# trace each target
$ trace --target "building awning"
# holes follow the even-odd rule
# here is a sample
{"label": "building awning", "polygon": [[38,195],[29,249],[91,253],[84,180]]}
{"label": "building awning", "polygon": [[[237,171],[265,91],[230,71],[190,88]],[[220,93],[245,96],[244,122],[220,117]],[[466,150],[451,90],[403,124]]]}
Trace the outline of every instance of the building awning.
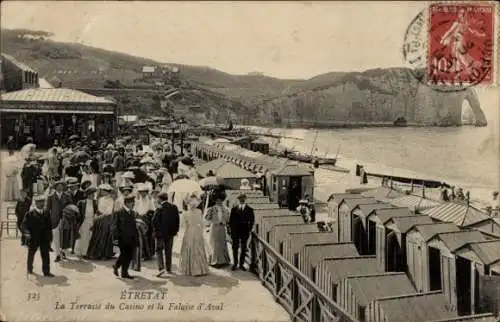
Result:
{"label": "building awning", "polygon": [[96,96],[80,91],[64,88],[35,88],[31,89],[27,89],[11,92],[4,93],[0,96],[3,104],[14,103],[55,103],[78,104],[92,104],[115,105],[117,103],[105,98]]}

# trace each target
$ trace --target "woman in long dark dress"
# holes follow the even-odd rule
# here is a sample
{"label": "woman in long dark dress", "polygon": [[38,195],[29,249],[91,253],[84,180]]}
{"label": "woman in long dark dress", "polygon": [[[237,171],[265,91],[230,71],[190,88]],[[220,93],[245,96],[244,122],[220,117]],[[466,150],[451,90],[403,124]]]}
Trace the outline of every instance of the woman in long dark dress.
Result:
{"label": "woman in long dark dress", "polygon": [[107,184],[103,184],[99,186],[100,196],[98,199],[98,211],[95,215],[92,227],[92,233],[88,248],[87,255],[90,259],[94,259],[98,260],[103,259],[109,259],[113,257],[113,239],[111,226],[112,226],[114,203],[114,199],[112,195],[113,188]]}

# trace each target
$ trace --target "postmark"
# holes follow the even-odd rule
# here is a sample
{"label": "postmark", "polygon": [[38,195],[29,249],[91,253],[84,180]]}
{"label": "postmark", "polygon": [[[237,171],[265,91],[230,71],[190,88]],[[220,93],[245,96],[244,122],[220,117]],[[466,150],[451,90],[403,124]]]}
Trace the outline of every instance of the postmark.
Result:
{"label": "postmark", "polygon": [[410,24],[405,34],[403,49],[403,55],[405,62],[418,81],[439,91],[461,91],[471,86],[482,85],[492,85],[494,81],[495,15],[495,5],[491,3],[440,3],[430,5],[429,8],[419,13]]}

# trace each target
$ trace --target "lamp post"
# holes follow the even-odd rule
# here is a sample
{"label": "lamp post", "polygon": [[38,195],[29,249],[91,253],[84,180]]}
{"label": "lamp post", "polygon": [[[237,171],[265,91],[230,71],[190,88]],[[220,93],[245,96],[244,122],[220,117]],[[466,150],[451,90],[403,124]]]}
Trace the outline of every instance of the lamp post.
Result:
{"label": "lamp post", "polygon": [[183,133],[185,129],[185,122],[183,118],[182,117],[179,121],[180,142],[181,146],[181,156],[185,155],[184,154],[184,146],[183,137]]}
{"label": "lamp post", "polygon": [[175,152],[175,142],[174,138],[175,134],[176,123],[174,118],[172,118],[170,122],[171,130],[172,131],[171,134],[171,153],[174,154]]}

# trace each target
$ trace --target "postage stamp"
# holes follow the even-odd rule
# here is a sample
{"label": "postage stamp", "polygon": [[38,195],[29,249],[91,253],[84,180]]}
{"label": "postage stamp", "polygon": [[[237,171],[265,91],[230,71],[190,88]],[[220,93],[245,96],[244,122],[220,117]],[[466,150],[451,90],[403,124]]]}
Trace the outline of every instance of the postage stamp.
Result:
{"label": "postage stamp", "polygon": [[458,3],[438,3],[430,5],[427,10],[420,12],[407,29],[403,50],[405,61],[412,69],[415,76],[419,81],[437,90],[446,91],[455,91],[478,85],[494,85],[495,77],[495,13],[496,7],[494,3],[456,2]]}

